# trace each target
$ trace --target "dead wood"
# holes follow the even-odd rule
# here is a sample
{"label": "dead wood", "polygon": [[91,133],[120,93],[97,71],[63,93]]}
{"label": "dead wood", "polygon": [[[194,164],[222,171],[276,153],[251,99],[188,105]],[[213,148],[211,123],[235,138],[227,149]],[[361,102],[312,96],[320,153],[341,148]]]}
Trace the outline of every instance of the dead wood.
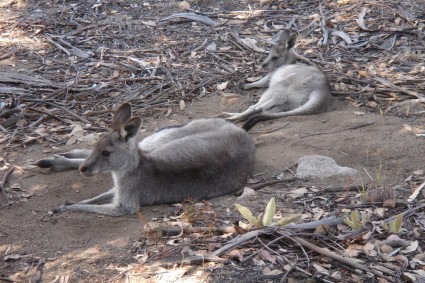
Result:
{"label": "dead wood", "polygon": [[182,233],[207,233],[205,234],[212,233],[236,233],[235,229],[231,226],[219,227],[194,227],[190,226],[188,227],[183,227],[183,232],[181,227],[162,227],[160,228],[162,232],[163,236],[171,236],[178,235]]}
{"label": "dead wood", "polygon": [[165,258],[149,263],[144,264],[145,267],[171,266],[177,264],[181,265],[185,264],[194,265],[203,265],[204,263],[211,262],[219,262],[223,263],[229,260],[225,259],[215,256],[206,255],[204,256],[190,256],[184,257],[180,256],[170,257]]}
{"label": "dead wood", "polygon": [[5,174],[2,181],[0,185],[0,192],[2,196],[6,202],[8,201],[8,197],[6,193],[5,188],[9,178],[14,171],[15,169],[15,167],[11,167]]}
{"label": "dead wood", "polygon": [[210,26],[215,27],[219,25],[218,23],[208,17],[200,15],[198,15],[194,13],[177,13],[179,14],[174,14],[159,20],[159,22],[179,18],[183,18],[201,22]]}
{"label": "dead wood", "polygon": [[299,137],[301,138],[309,137],[313,136],[329,134],[345,131],[350,130],[352,130],[368,126],[374,124],[376,121],[372,122],[361,123],[357,125],[354,125],[354,126],[342,129],[340,129],[332,131],[325,132],[313,134],[303,135]]}
{"label": "dead wood", "polygon": [[[342,263],[345,265],[349,266],[356,269],[362,270],[362,271],[371,273],[390,282],[396,282],[395,280],[376,271],[363,265],[358,263],[352,259],[344,257],[341,256],[331,252],[326,249],[319,247],[313,244],[302,238],[298,237],[294,237],[294,238],[298,243],[304,247],[309,249],[322,255]],[[394,278],[396,277],[396,274],[391,272],[392,273],[388,272],[388,274]]]}

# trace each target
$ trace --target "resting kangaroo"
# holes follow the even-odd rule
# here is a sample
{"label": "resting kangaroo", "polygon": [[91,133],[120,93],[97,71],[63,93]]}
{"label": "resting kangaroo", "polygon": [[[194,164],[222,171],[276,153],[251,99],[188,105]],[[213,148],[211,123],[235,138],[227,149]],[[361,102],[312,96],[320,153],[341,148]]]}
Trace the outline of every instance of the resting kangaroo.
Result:
{"label": "resting kangaroo", "polygon": [[50,159],[42,159],[37,162],[38,167],[50,168],[54,171],[78,168],[83,176],[92,176],[99,173],[112,173],[114,185],[112,189],[93,198],[84,200],[73,204],[67,203],[59,207],[55,211],[84,211],[116,216],[135,213],[139,207],[157,204],[174,203],[182,201],[189,196],[198,199],[206,199],[235,192],[243,186],[252,172],[254,161],[254,143],[247,133],[242,129],[222,119],[201,119],[192,121],[182,126],[166,128],[147,137],[137,144],[135,138],[141,124],[141,118],[131,118],[131,107],[126,102],[114,114],[110,131],[102,136],[92,151],[84,150],[74,150],[61,156],[57,155]]}
{"label": "resting kangaroo", "polygon": [[291,35],[285,30],[281,34],[277,41],[273,46],[268,56],[262,64],[273,71],[258,81],[244,85],[245,89],[257,87],[269,87],[262,95],[257,103],[251,106],[245,111],[241,113],[224,113],[230,115],[227,120],[233,121],[249,119],[242,127],[247,131],[260,121],[288,116],[317,114],[322,111],[331,95],[329,84],[323,73],[317,68],[312,66],[300,65],[295,64],[296,59],[300,57],[296,55],[292,49],[296,41],[296,35]]}

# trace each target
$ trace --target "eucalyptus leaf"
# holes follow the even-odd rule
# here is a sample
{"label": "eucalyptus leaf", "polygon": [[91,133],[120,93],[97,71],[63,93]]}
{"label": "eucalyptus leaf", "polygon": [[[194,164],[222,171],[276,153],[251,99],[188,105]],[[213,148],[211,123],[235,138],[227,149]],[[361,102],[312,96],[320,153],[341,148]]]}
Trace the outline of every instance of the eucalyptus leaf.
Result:
{"label": "eucalyptus leaf", "polygon": [[300,220],[302,215],[300,214],[292,214],[294,215],[290,215],[282,218],[274,225],[281,226],[287,225],[289,224],[297,221]]}
{"label": "eucalyptus leaf", "polygon": [[253,215],[251,211],[246,207],[238,204],[235,204],[236,209],[237,209],[242,216],[253,226],[255,226],[257,222],[257,220]]}
{"label": "eucalyptus leaf", "polygon": [[272,222],[273,216],[275,215],[276,211],[276,205],[275,198],[271,198],[267,205],[264,213],[263,220],[262,222],[264,226],[270,226]]}

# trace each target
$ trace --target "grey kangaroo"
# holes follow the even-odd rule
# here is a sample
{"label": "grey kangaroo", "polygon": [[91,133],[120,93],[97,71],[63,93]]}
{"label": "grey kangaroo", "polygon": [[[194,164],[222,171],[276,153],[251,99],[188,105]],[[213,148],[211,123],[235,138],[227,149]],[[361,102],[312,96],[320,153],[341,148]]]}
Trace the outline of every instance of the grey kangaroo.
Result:
{"label": "grey kangaroo", "polygon": [[188,197],[196,199],[206,199],[235,192],[243,186],[252,173],[254,161],[254,143],[247,133],[242,129],[222,119],[201,119],[192,121],[185,125],[163,129],[147,137],[137,144],[135,138],[141,124],[141,119],[137,117],[132,118],[131,106],[125,103],[114,114],[110,131],[102,136],[92,150],[75,150],[53,158],[40,160],[36,163],[39,167],[46,168],[56,171],[78,168],[83,176],[92,176],[99,173],[112,173],[114,185],[112,189],[95,197],[74,203],[66,203],[56,209],[57,212],[68,211],[82,211],[117,216],[128,214],[134,214],[139,207],[160,204],[181,202]]}
{"label": "grey kangaroo", "polygon": [[241,113],[224,113],[231,117],[225,118],[230,121],[235,121],[248,119],[243,128],[247,131],[260,121],[288,116],[317,114],[324,109],[331,94],[330,88],[327,80],[323,73],[317,68],[313,66],[301,65],[294,64],[297,59],[303,59],[292,50],[296,41],[296,35],[292,35],[286,30],[279,35],[276,43],[274,43],[268,56],[262,64],[273,71],[258,81],[244,85],[244,89],[269,87],[262,95],[257,103],[251,106],[245,111]]}

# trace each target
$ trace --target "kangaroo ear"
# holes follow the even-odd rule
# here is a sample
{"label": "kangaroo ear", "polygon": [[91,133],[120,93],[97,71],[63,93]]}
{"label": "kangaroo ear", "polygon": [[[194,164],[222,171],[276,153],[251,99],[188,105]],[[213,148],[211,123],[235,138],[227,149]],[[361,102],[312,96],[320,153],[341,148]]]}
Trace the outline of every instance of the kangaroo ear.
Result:
{"label": "kangaroo ear", "polygon": [[121,128],[120,133],[121,137],[127,141],[131,138],[135,137],[138,133],[140,129],[141,124],[141,120],[139,117],[135,117],[126,122],[124,126]]}
{"label": "kangaroo ear", "polygon": [[290,36],[290,34],[288,30],[280,30],[279,32],[275,34],[272,38],[272,47],[266,59],[263,61],[262,66],[266,66],[270,62],[286,55],[288,50],[287,43],[288,39]]}
{"label": "kangaroo ear", "polygon": [[288,50],[294,47],[296,43],[297,37],[297,35],[295,34],[291,35],[287,40],[287,50]]}
{"label": "kangaroo ear", "polygon": [[126,123],[128,121],[131,119],[132,112],[131,107],[129,103],[124,103],[116,110],[112,120],[111,128],[114,130],[118,130],[119,131]]}

